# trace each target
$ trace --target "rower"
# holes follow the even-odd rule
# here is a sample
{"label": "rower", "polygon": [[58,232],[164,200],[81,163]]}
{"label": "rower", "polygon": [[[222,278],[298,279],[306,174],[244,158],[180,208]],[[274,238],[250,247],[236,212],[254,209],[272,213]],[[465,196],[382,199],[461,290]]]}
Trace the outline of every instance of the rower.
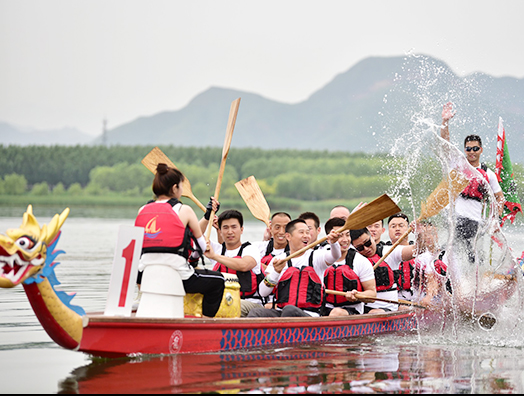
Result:
{"label": "rower", "polygon": [[218,232],[221,238],[224,242],[222,244],[212,241],[208,241],[206,250],[204,254],[211,262],[214,271],[219,271],[225,273],[232,273],[237,275],[240,285],[241,307],[241,317],[246,317],[250,310],[263,306],[263,300],[258,291],[258,284],[264,276],[261,268],[260,259],[260,255],[258,249],[249,242],[242,243],[241,238],[243,231],[243,215],[237,210],[232,209],[223,212],[218,218]]}
{"label": "rower", "polygon": [[264,271],[272,258],[290,249],[285,235],[285,227],[291,220],[291,216],[285,212],[275,212],[270,219],[270,224],[266,231],[268,235],[268,239],[260,242],[255,242],[252,244],[260,250],[262,268]]}
{"label": "rower", "polygon": [[322,278],[325,270],[341,256],[340,246],[338,242],[339,234],[333,230],[328,235],[329,249],[309,249],[290,260],[286,260],[287,256],[295,253],[308,245],[310,240],[309,227],[304,219],[296,219],[289,222],[286,226],[286,236],[290,249],[289,254],[283,254],[273,258],[267,268],[265,277],[259,286],[261,296],[267,296],[275,291],[276,299],[276,306],[270,309],[260,308],[251,310],[247,317],[298,317],[319,316],[323,298]]}
{"label": "rower", "polygon": [[382,251],[385,244],[385,242],[381,240],[382,236],[385,231],[384,224],[384,220],[382,219],[366,227],[370,232],[372,237],[375,239],[375,242],[377,246],[377,251],[380,256],[382,256]]}
{"label": "rower", "polygon": [[[364,304],[354,296],[357,292],[362,297],[377,297],[374,271],[370,265],[368,260],[354,249],[351,249],[351,242],[350,231],[347,230],[341,233],[338,241],[341,249],[341,258],[328,268],[324,274],[324,285],[326,289],[346,292],[346,296],[339,296],[331,294],[326,295],[326,305],[322,315],[325,316],[345,316],[364,313]],[[327,235],[333,230],[337,231],[346,224],[342,218],[336,217],[327,221],[325,225],[325,231]]]}
{"label": "rower", "polygon": [[[308,226],[310,234],[310,244],[316,242],[321,231],[320,223],[320,219],[316,213],[312,212],[303,212],[297,217],[304,220]],[[322,248],[328,244],[325,242],[315,246],[314,249]]]}
{"label": "rower", "polygon": [[[398,246],[375,270],[375,276],[377,293],[377,297],[380,298],[394,301],[398,301],[398,293],[393,270],[398,270],[400,262],[412,259],[414,252],[414,244],[407,246]],[[368,259],[372,265],[379,261],[380,257],[377,253],[376,243],[370,232],[366,227],[362,229],[352,230],[350,232],[353,247],[360,253]],[[379,301],[365,304],[365,313],[372,313],[394,311],[398,310],[398,305]]]}

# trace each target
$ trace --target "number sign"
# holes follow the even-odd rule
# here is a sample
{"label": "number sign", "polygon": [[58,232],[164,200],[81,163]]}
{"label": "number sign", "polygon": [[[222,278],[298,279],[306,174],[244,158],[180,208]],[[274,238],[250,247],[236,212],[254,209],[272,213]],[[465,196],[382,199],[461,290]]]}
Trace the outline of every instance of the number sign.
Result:
{"label": "number sign", "polygon": [[144,227],[126,226],[120,226],[115,252],[107,300],[104,315],[111,316],[123,316],[127,317],[131,316],[135,288],[138,270],[138,263],[140,256],[142,247],[144,231]]}

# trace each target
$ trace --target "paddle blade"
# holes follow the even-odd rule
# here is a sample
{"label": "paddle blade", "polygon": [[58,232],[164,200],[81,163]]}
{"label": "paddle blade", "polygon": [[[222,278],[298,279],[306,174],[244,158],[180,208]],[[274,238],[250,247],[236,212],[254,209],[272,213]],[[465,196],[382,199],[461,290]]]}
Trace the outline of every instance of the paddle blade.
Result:
{"label": "paddle blade", "polygon": [[231,103],[230,111],[228,121],[225,140],[222,154],[222,158],[227,158],[227,157],[231,143],[233,132],[235,126],[240,102],[240,97]]}
{"label": "paddle blade", "polygon": [[402,211],[397,205],[387,194],[384,194],[349,215],[344,226],[339,231],[354,229],[362,229],[375,222],[381,220]]}
{"label": "paddle blade", "polygon": [[[144,166],[154,174],[156,174],[156,168],[159,163],[164,163],[168,165],[168,167],[178,169],[172,162],[158,147],[154,147],[143,159],[141,162]],[[196,198],[192,192],[190,182],[186,176],[182,184],[183,191],[182,195],[189,198],[202,210],[206,213],[206,207]]]}
{"label": "paddle blade", "polygon": [[158,147],[154,147],[143,159],[141,162],[148,170],[155,174],[156,172],[156,168],[159,163],[166,163],[169,167],[173,168],[178,169],[171,161]]}
{"label": "paddle blade", "polygon": [[427,199],[425,203],[421,202],[421,214],[419,219],[427,219],[437,214],[448,205],[450,201],[450,197],[456,198],[462,192],[469,182],[469,180],[460,172],[454,169],[450,171],[450,172],[448,177],[444,178]]}
{"label": "paddle blade", "polygon": [[269,228],[270,209],[268,204],[254,176],[250,176],[234,184],[252,214],[256,218],[264,222]]}

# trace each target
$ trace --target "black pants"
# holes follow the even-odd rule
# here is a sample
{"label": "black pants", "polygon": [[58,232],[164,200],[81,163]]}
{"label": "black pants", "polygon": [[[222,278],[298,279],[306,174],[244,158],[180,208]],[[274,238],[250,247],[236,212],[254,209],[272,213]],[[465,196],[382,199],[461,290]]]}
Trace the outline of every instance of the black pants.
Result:
{"label": "black pants", "polygon": [[225,283],[223,275],[219,272],[206,269],[195,269],[195,273],[188,279],[183,281],[184,288],[187,293],[198,293],[203,294],[202,311],[203,316],[214,317],[219,309],[222,299],[225,287]]}
{"label": "black pants", "polygon": [[475,253],[474,249],[473,242],[478,230],[479,224],[477,221],[467,218],[463,217],[457,217],[456,222],[456,236],[458,241],[466,251],[468,256],[468,260],[471,264],[475,262]]}
{"label": "black pants", "polygon": [[247,316],[250,317],[308,317],[312,316],[308,314],[303,310],[295,306],[289,305],[283,308],[282,310],[261,308],[257,308],[250,310]]}

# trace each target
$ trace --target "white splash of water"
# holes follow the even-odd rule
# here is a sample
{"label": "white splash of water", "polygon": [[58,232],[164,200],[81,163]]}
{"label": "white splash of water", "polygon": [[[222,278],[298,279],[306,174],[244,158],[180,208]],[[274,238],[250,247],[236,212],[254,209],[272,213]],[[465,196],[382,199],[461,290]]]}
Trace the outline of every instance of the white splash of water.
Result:
{"label": "white splash of water", "polygon": [[[473,112],[475,119],[454,119],[451,144],[440,137],[440,114],[444,103],[454,101],[456,111],[478,105],[481,96],[475,76],[461,79],[451,73],[440,64],[428,61],[425,56],[409,55],[401,72],[396,74],[395,80],[402,83],[402,92],[392,90],[384,102],[387,106],[381,114],[384,121],[383,149],[390,153],[383,170],[393,177],[388,193],[411,219],[418,219],[421,213],[421,205],[441,180],[447,177],[451,169],[457,169],[469,179],[481,176],[467,161],[463,154],[456,146],[462,147],[453,131],[466,127],[468,134],[474,133],[489,124],[488,120],[492,115],[485,111]],[[442,342],[453,343],[524,346],[523,315],[524,310],[523,275],[498,223],[495,198],[490,187],[486,207],[486,218],[480,225],[473,244],[474,263],[470,263],[463,246],[458,241],[456,230],[457,218],[454,209],[455,196],[450,196],[450,205],[430,219],[437,226],[440,244],[447,253],[448,276],[454,293],[450,295],[442,288],[443,302],[448,311],[444,319],[446,326],[438,329],[444,333],[431,334]],[[479,316],[489,311],[496,319],[496,325],[481,327],[478,322]],[[409,120],[404,131],[392,130],[388,124],[399,125],[398,117]],[[410,97],[403,95],[406,91],[410,93]]]}

